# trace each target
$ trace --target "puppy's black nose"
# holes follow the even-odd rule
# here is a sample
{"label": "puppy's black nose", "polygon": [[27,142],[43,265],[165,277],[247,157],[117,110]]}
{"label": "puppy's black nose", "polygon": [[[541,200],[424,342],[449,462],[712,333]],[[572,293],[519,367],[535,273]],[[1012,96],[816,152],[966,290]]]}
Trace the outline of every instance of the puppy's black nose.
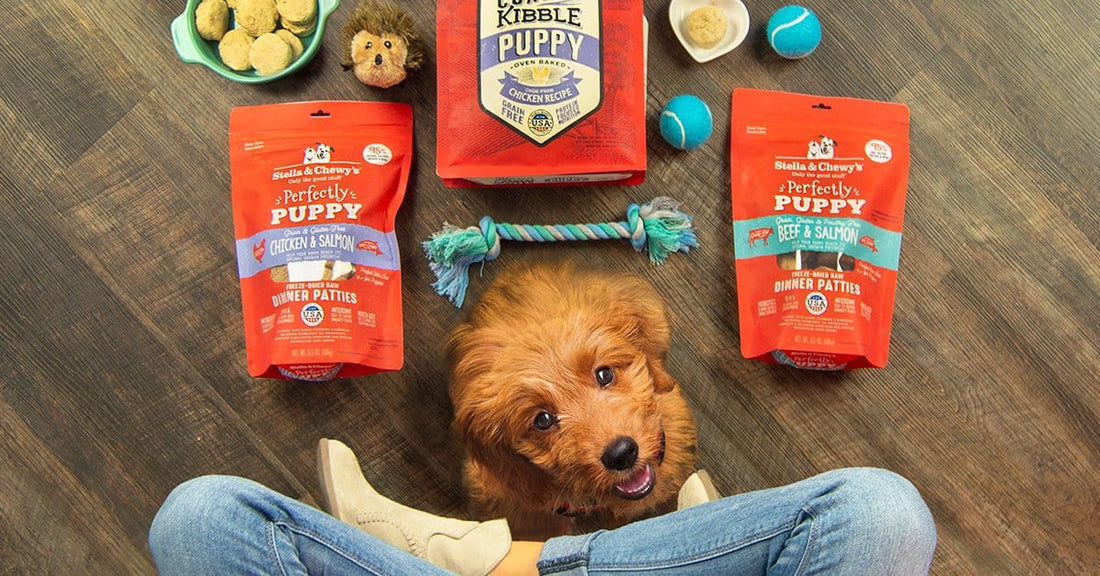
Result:
{"label": "puppy's black nose", "polygon": [[605,467],[612,470],[626,470],[632,468],[637,461],[639,448],[637,443],[633,438],[625,436],[621,436],[614,439],[605,449],[601,457],[601,460]]}
{"label": "puppy's black nose", "polygon": [[381,65],[383,61],[383,58],[381,54],[377,54],[374,59],[376,65]]}

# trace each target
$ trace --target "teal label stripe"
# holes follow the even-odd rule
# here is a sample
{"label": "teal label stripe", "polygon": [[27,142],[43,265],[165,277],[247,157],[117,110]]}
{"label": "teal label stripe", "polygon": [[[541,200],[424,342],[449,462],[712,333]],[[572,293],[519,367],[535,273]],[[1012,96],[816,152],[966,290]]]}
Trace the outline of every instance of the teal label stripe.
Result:
{"label": "teal label stripe", "polygon": [[881,268],[893,270],[898,270],[902,235],[858,219],[846,218],[834,218],[794,215],[778,215],[746,220],[733,221],[733,229],[735,255],[737,259],[743,259],[770,256],[801,250],[824,252],[842,252]]}

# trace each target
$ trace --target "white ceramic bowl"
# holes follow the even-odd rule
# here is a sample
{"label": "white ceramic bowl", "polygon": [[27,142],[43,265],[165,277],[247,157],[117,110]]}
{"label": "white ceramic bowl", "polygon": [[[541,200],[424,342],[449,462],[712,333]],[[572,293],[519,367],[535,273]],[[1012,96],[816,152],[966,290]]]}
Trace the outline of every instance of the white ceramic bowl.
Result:
{"label": "white ceramic bowl", "polygon": [[[744,4],[739,0],[671,0],[669,7],[669,20],[674,33],[691,57],[698,62],[703,63],[727,54],[743,42],[747,35],[749,27],[749,14]],[[687,34],[686,25],[687,18],[695,9],[711,5],[715,6],[724,12],[728,22],[726,34],[716,46],[709,48],[702,48],[692,43]]]}

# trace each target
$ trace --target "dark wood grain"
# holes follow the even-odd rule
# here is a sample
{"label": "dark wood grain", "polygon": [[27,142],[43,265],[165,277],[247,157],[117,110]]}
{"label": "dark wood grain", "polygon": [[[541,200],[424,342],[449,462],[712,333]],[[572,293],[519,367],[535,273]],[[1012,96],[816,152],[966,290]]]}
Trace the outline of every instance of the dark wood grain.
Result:
{"label": "dark wood grain", "polygon": [[[770,487],[839,466],[882,466],[909,476],[928,500],[940,531],[935,574],[1092,574],[1100,570],[1100,237],[1100,167],[1095,142],[1100,130],[1100,4],[1038,1],[817,3],[826,38],[815,54],[796,63],[776,57],[764,41],[766,19],[781,2],[750,3],[752,27],[745,45],[715,62],[697,65],[680,48],[667,22],[667,2],[645,2],[649,22],[648,179],[639,187],[484,190],[446,190],[435,173],[434,3],[407,2],[430,54],[421,73],[385,92],[363,86],[339,67],[338,33],[351,9],[350,0],[333,15],[319,55],[296,76],[261,87],[236,84],[176,58],[168,28],[184,2],[0,2],[0,113],[7,144],[0,149],[0,238],[4,239],[0,321],[0,573],[152,573],[145,535],[157,508],[175,484],[199,474],[246,475],[311,504],[318,501],[313,452],[319,436],[340,438],[357,450],[368,476],[386,495],[435,512],[464,516],[460,447],[452,436],[441,346],[445,333],[465,315],[435,294],[419,244],[445,221],[470,226],[486,213],[503,222],[579,222],[622,217],[627,204],[666,194],[679,198],[695,219],[702,248],[654,268],[622,242],[577,246],[507,245],[502,257],[471,278],[471,300],[506,266],[561,257],[638,273],[651,281],[669,302],[674,333],[667,367],[681,380],[699,423],[700,460],[725,494]],[[401,372],[313,385],[247,377],[229,195],[227,124],[233,106],[327,98],[410,102],[415,112],[416,162],[396,228],[402,254],[406,365]],[[884,369],[830,375],[769,366],[741,358],[729,202],[729,97],[739,86],[896,101],[911,108],[912,163],[890,364]],[[702,148],[684,154],[663,144],[655,126],[663,102],[684,91],[702,96],[714,112],[716,133]]]}

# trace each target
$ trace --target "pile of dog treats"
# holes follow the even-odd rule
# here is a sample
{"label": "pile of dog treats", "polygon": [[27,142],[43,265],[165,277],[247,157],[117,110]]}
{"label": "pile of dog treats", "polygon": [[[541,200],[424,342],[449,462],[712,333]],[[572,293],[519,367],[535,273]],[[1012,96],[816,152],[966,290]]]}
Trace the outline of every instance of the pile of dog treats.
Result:
{"label": "pile of dog treats", "polygon": [[219,54],[224,64],[233,70],[242,71],[254,70],[261,75],[272,75],[284,69],[301,56],[304,50],[302,38],[313,33],[317,26],[318,5],[316,0],[203,0],[195,10],[196,28],[203,39],[218,43]]}

